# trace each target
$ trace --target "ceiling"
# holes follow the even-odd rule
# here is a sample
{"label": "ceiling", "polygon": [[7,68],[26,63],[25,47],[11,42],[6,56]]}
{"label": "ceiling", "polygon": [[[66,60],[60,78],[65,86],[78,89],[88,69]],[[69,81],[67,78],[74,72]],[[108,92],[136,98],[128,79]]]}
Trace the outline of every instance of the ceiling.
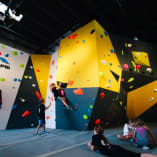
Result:
{"label": "ceiling", "polygon": [[13,47],[20,47],[29,51],[32,53],[45,54],[56,44],[58,44],[59,39],[64,36],[64,34],[71,30],[72,31],[95,19],[110,33],[128,37],[132,39],[135,35],[141,40],[152,43],[157,42],[157,19],[156,6],[152,1],[130,0],[0,0],[2,2],[8,5],[10,2],[10,7],[20,13],[23,14],[23,18],[20,22],[16,22],[10,19],[6,19],[5,22],[0,21],[0,40],[5,43],[16,45]]}

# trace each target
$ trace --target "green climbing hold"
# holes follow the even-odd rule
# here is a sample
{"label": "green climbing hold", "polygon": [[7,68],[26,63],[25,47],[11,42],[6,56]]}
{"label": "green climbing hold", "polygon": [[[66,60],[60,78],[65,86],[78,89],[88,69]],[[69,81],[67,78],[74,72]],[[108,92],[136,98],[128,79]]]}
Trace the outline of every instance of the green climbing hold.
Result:
{"label": "green climbing hold", "polygon": [[104,77],[104,73],[102,72],[99,73],[101,77]]}
{"label": "green climbing hold", "polygon": [[5,45],[2,44],[1,47],[5,49]]}
{"label": "green climbing hold", "polygon": [[126,42],[125,45],[126,49],[128,45]]}
{"label": "green climbing hold", "polygon": [[120,103],[121,107],[123,103],[121,100]]}
{"label": "green climbing hold", "polygon": [[116,99],[117,102],[119,96],[117,94]]}
{"label": "green climbing hold", "polygon": [[88,115],[83,115],[83,118],[86,120],[88,120]]}
{"label": "green climbing hold", "polygon": [[128,88],[132,89],[133,87],[133,85],[132,85]]}
{"label": "green climbing hold", "polygon": [[20,64],[20,68],[24,68],[24,64]]}
{"label": "green climbing hold", "polygon": [[124,55],[124,51],[122,50],[121,54],[122,52],[122,57]]}
{"label": "green climbing hold", "polygon": [[27,79],[28,77],[29,76],[25,75],[24,78]]}
{"label": "green climbing hold", "polygon": [[128,83],[132,82],[133,80],[134,82],[134,78],[132,77],[128,79]]}
{"label": "green climbing hold", "polygon": [[18,52],[17,51],[13,51],[12,53],[14,56],[18,55]]}
{"label": "green climbing hold", "polygon": [[5,78],[0,78],[0,81],[3,82],[5,81]]}
{"label": "green climbing hold", "polygon": [[93,107],[93,105],[90,105],[91,110]]}

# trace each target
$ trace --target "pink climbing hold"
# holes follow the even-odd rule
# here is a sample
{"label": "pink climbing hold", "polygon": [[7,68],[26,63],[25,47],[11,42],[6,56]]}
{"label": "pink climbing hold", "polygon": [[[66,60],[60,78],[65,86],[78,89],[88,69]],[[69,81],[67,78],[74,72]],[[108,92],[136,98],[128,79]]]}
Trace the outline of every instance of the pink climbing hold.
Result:
{"label": "pink climbing hold", "polygon": [[128,64],[124,64],[123,67],[124,70],[127,70],[128,68]]}
{"label": "pink climbing hold", "polygon": [[66,37],[69,39],[72,37],[70,36]]}
{"label": "pink climbing hold", "polygon": [[124,78],[121,78],[121,82],[124,82]]}
{"label": "pink climbing hold", "polygon": [[141,68],[141,65],[136,65],[136,68],[139,69]]}

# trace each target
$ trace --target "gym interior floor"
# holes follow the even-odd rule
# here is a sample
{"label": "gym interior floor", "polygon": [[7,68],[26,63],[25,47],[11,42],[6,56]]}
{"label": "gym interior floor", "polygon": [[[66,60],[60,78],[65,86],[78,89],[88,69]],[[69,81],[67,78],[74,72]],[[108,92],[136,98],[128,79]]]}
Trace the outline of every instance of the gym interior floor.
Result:
{"label": "gym interior floor", "polygon": [[[0,131],[0,157],[10,157],[8,156],[15,157],[89,157],[87,156],[94,157],[99,157],[103,156],[98,151],[94,152],[91,152],[87,145],[87,142],[91,141],[91,137],[93,133],[93,131],[86,131],[86,132],[71,130],[51,129],[47,129],[48,134],[43,135],[39,136],[35,136],[35,128],[27,129],[8,130]],[[118,127],[105,129],[104,134],[109,140],[111,143],[120,145],[129,150],[131,150],[137,152],[143,152],[152,153],[157,155],[157,147],[150,150],[143,150],[140,148],[135,147],[132,143],[124,141],[120,141],[116,136],[118,133],[122,133],[122,126]],[[157,139],[157,125],[155,124],[151,124],[147,125],[149,126],[156,137]]]}

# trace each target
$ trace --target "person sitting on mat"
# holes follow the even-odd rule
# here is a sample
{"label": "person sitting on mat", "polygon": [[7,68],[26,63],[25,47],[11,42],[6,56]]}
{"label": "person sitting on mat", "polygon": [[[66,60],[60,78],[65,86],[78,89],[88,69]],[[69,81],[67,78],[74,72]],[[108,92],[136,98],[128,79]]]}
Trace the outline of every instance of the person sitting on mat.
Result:
{"label": "person sitting on mat", "polygon": [[144,153],[139,153],[133,152],[123,148],[123,147],[116,145],[110,143],[107,138],[103,135],[104,131],[103,127],[100,125],[96,125],[94,129],[94,135],[92,137],[92,142],[88,142],[88,146],[90,147],[91,151],[98,150],[104,155],[106,156],[113,157],[157,157],[157,155],[150,154]]}
{"label": "person sitting on mat", "polygon": [[64,91],[61,87],[61,83],[60,81],[58,86],[57,88],[55,83],[50,84],[50,90],[53,92],[55,99],[56,102],[57,98],[61,100],[64,105],[68,110],[72,110],[72,108],[67,104],[65,96],[65,92]]}
{"label": "person sitting on mat", "polygon": [[136,121],[134,120],[129,120],[129,122],[124,124],[123,131],[123,135],[118,134],[117,137],[121,140],[131,140],[132,139],[133,141],[133,136],[135,128],[134,126]]}
{"label": "person sitting on mat", "polygon": [[136,128],[134,132],[133,139],[134,137],[135,144],[136,146],[141,147],[146,150],[149,149],[155,145],[157,145],[157,141],[151,130],[146,125],[143,120],[139,119],[137,119],[136,122],[135,126]]}

